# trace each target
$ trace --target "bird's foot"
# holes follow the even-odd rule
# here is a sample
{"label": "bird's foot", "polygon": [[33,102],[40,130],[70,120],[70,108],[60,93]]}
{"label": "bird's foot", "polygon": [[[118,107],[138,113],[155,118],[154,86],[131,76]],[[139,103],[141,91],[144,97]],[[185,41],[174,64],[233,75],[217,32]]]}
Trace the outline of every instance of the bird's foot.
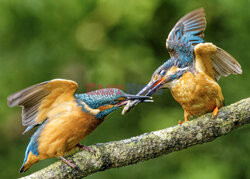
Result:
{"label": "bird's foot", "polygon": [[95,154],[95,151],[93,149],[89,147],[84,145],[78,144],[77,146],[80,150],[84,150],[93,154]]}
{"label": "bird's foot", "polygon": [[213,113],[212,118],[215,119],[216,118],[218,114],[219,108],[220,107],[216,106],[213,111]]}
{"label": "bird's foot", "polygon": [[180,124],[180,125],[185,123],[189,121],[189,120],[185,118],[185,121],[183,121],[179,120],[178,124]]}
{"label": "bird's foot", "polygon": [[61,156],[57,157],[60,159],[66,164],[72,168],[75,169],[78,167],[70,161]]}

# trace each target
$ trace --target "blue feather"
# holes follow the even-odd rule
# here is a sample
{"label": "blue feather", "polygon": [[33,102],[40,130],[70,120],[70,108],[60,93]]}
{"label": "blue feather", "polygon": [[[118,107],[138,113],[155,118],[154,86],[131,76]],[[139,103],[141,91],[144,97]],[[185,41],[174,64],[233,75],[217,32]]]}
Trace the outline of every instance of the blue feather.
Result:
{"label": "blue feather", "polygon": [[[105,106],[109,104],[113,105],[115,104],[115,100],[121,97],[125,97],[125,93],[122,91],[118,89],[112,88],[105,88],[107,89],[103,89],[94,91],[88,93],[80,94],[75,94],[74,96],[76,100],[77,104],[81,106],[83,111],[85,112],[89,112],[85,109],[85,106],[81,103],[83,102],[87,104],[90,108],[95,109],[99,108],[101,106]],[[100,120],[103,119],[112,112],[119,108],[116,106],[113,107],[104,111],[99,112],[96,116],[96,118]]]}
{"label": "blue feather", "polygon": [[120,107],[115,106],[115,107],[110,108],[104,111],[99,112],[96,116],[98,118],[96,119],[102,120],[103,119],[112,112],[118,109]]}
{"label": "blue feather", "polygon": [[181,35],[180,29],[176,30],[176,39],[179,39]]}
{"label": "blue feather", "polygon": [[85,106],[81,103],[81,99],[78,94],[74,94],[75,99],[78,105],[82,107],[82,111],[87,112],[88,112],[85,108]]}
{"label": "blue feather", "polygon": [[36,126],[28,126],[23,133],[23,134],[29,131],[35,127]]}
{"label": "blue feather", "polygon": [[194,19],[196,20],[192,20],[188,22],[185,22],[185,26],[197,25],[201,24],[201,23],[199,19]]}
{"label": "blue feather", "polygon": [[28,156],[31,151],[32,153],[33,154],[37,156],[39,155],[39,151],[37,150],[38,146],[38,138],[39,138],[42,131],[47,121],[46,119],[39,127],[36,131],[32,136],[26,150],[25,155],[24,161],[22,166],[23,168],[23,166],[27,161]]}
{"label": "blue feather", "polygon": [[82,106],[84,106],[80,103],[79,99],[80,100],[84,102],[90,107],[94,109],[96,109],[99,107],[109,103],[110,102],[124,96],[124,94],[121,90],[113,88],[106,88],[104,89],[98,90],[87,93],[81,94],[75,94],[74,96],[79,104]]}
{"label": "blue feather", "polygon": [[197,30],[195,31],[191,31],[187,32],[190,34],[188,35],[194,35],[195,36],[200,33],[201,33],[201,30]]}
{"label": "blue feather", "polygon": [[203,26],[201,25],[199,26],[191,26],[186,29],[187,31],[191,31],[195,29],[200,28]]}
{"label": "blue feather", "polygon": [[200,24],[199,20],[198,22],[193,21],[195,22],[191,23],[190,22],[185,24],[186,29],[187,28],[194,27],[200,25]]}

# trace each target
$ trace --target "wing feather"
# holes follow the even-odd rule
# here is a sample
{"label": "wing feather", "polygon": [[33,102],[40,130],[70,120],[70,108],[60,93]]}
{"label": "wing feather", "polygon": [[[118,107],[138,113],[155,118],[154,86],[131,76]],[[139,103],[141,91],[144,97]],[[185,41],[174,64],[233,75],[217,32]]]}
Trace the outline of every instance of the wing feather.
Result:
{"label": "wing feather", "polygon": [[216,77],[216,79],[219,79],[220,76],[227,76],[230,74],[242,74],[242,70],[240,65],[234,57],[233,57],[228,53],[222,49],[218,47],[216,47],[216,52],[215,54],[211,54],[211,59],[215,68],[215,69],[218,74]]}
{"label": "wing feather", "polygon": [[219,80],[220,76],[227,76],[230,74],[242,74],[242,70],[240,65],[234,57],[233,57],[228,53],[222,49],[216,46],[211,43],[201,43],[197,45],[196,45],[194,49],[195,55],[195,66],[198,70],[202,71],[217,81]]}
{"label": "wing feather", "polygon": [[204,31],[206,27],[206,22],[205,13],[203,8],[201,8],[193,11],[189,13],[180,19],[176,24],[169,34],[169,35],[166,41],[166,46],[172,57],[176,54],[174,53],[179,53],[179,48],[180,46],[185,47],[197,44],[203,42],[204,35]]}
{"label": "wing feather", "polygon": [[39,84],[34,85],[21,91],[9,96],[7,99],[7,103],[9,107],[18,106],[22,106],[22,124],[25,126],[35,126],[42,123],[47,117],[47,113],[51,110],[52,105],[58,101],[63,101],[72,98],[78,86],[76,82],[70,80],[58,79],[54,79],[54,80],[43,82]]}

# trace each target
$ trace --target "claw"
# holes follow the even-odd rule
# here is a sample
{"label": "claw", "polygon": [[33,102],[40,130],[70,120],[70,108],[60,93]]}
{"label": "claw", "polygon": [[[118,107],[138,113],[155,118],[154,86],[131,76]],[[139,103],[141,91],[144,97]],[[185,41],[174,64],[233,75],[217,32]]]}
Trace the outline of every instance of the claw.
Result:
{"label": "claw", "polygon": [[69,166],[74,169],[78,167],[77,166],[66,159],[63,157],[61,156],[57,157],[63,161],[63,162]]}
{"label": "claw", "polygon": [[87,146],[79,144],[76,146],[79,147],[80,150],[84,150],[93,154],[95,154],[95,151],[91,148]]}

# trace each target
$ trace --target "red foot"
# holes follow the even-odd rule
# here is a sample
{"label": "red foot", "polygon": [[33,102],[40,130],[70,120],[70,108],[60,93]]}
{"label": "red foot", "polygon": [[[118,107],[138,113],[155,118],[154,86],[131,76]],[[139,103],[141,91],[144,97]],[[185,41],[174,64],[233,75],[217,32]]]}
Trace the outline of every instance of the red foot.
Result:
{"label": "red foot", "polygon": [[219,108],[220,107],[216,106],[213,111],[213,116],[211,117],[216,118],[218,114]]}

